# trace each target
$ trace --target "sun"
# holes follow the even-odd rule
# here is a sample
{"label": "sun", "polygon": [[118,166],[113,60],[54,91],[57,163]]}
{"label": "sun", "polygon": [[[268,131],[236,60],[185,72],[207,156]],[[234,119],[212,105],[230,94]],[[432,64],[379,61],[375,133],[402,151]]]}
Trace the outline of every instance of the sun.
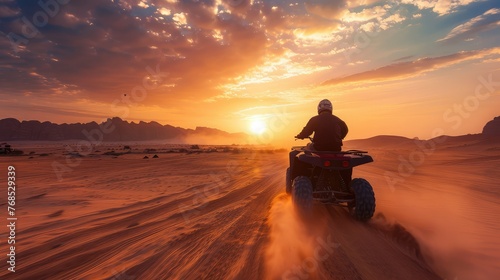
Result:
{"label": "sun", "polygon": [[261,119],[255,119],[250,122],[250,131],[255,134],[261,134],[265,132],[267,128],[266,123]]}

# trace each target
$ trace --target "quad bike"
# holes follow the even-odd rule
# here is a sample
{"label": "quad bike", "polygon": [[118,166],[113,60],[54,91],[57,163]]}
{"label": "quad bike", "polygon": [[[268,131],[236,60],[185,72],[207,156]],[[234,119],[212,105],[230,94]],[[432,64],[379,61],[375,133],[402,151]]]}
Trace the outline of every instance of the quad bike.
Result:
{"label": "quad bike", "polygon": [[339,206],[347,207],[351,215],[356,219],[362,221],[367,221],[373,216],[375,209],[375,197],[372,187],[367,180],[360,178],[350,179],[353,167],[368,163],[373,162],[373,158],[364,151],[355,150],[341,151],[311,151],[306,147],[302,146],[292,147],[290,154],[290,166],[286,172],[286,192],[292,195],[293,204],[298,211],[302,214],[310,213],[314,202]]}

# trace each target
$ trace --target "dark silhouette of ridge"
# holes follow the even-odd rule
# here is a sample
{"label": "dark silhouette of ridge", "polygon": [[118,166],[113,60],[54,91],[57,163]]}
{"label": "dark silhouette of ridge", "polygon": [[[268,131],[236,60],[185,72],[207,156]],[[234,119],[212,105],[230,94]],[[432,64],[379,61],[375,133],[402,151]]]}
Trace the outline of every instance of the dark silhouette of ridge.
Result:
{"label": "dark silhouette of ridge", "polygon": [[482,134],[489,137],[491,136],[496,137],[500,136],[500,115],[499,117],[495,117],[494,119],[490,121],[483,127]]}
{"label": "dark silhouette of ridge", "polygon": [[[500,117],[496,117],[487,123],[483,128],[482,133],[478,134],[471,134],[456,136],[441,136],[426,140],[416,139],[411,139],[406,137],[389,135],[381,135],[365,139],[348,140],[344,142],[344,146],[349,149],[370,148],[392,148],[396,149],[401,148],[415,148],[416,145],[422,144],[428,141],[440,146],[467,146],[500,144]],[[426,147],[432,147],[431,143]]]}
{"label": "dark silhouette of ridge", "polygon": [[58,124],[33,120],[27,121],[22,121],[12,118],[8,118],[0,120],[0,141],[14,141],[18,140],[37,141],[89,140],[94,141],[141,141],[164,140],[178,140],[182,142],[183,139],[212,138],[220,140],[222,139],[232,143],[243,143],[248,135],[241,133],[230,133],[220,130],[212,128],[198,127],[195,129],[186,129],[169,125],[163,125],[156,122],[145,122],[141,121],[138,123],[125,121],[117,117],[115,117],[99,124],[95,122],[86,123]]}
{"label": "dark silhouette of ridge", "polygon": [[344,146],[348,146],[349,148],[354,147],[377,147],[381,148],[396,147],[400,147],[413,144],[413,139],[408,138],[400,136],[388,135],[380,135],[365,139],[348,140],[344,142]]}

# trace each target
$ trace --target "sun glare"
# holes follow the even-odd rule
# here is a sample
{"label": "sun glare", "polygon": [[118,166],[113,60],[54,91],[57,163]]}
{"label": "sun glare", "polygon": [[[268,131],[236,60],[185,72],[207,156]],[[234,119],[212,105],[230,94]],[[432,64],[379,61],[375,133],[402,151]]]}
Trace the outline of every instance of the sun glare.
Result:
{"label": "sun glare", "polygon": [[255,134],[262,134],[266,129],[266,124],[263,120],[259,119],[255,119],[251,121],[250,126],[250,131]]}

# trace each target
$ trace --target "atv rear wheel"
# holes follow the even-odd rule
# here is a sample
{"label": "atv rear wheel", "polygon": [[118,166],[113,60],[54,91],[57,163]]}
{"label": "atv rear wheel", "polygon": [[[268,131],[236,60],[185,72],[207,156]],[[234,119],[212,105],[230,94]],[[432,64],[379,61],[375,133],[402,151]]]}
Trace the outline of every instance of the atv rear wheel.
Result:
{"label": "atv rear wheel", "polygon": [[360,178],[356,178],[351,181],[350,186],[355,196],[355,203],[354,207],[351,212],[351,213],[357,220],[362,221],[367,221],[373,216],[375,209],[375,197],[373,189],[369,182],[367,180]]}
{"label": "atv rear wheel", "polygon": [[312,212],[313,202],[313,187],[311,182],[309,178],[305,176],[298,176],[293,180],[292,189],[292,200],[295,207],[299,214],[307,215]]}
{"label": "atv rear wheel", "polygon": [[287,168],[286,171],[286,192],[287,194],[291,194],[292,190],[292,183],[290,171],[290,168]]}

